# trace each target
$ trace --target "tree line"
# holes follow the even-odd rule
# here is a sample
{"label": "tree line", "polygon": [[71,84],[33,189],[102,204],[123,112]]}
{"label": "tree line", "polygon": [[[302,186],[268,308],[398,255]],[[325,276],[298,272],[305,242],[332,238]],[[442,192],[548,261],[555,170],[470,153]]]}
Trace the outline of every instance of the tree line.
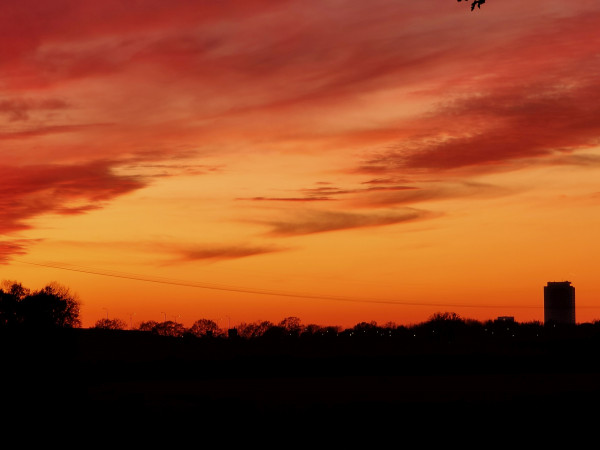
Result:
{"label": "tree line", "polygon": [[[147,321],[140,323],[136,330],[162,336],[175,337],[260,339],[264,338],[281,339],[316,337],[323,338],[341,337],[354,339],[363,338],[387,339],[397,337],[440,342],[460,339],[533,338],[567,333],[600,335],[600,321],[569,326],[545,325],[538,321],[522,323],[516,322],[511,316],[483,322],[464,318],[453,312],[438,312],[429,317],[426,321],[412,325],[398,325],[392,322],[380,325],[375,322],[361,322],[352,327],[344,329],[338,326],[322,326],[314,324],[303,324],[298,317],[290,316],[278,322],[262,321],[243,323],[231,329],[223,329],[213,320],[204,318],[197,320],[189,328],[175,321]],[[5,280],[0,285],[0,330],[21,329],[34,329],[81,328],[80,311],[80,299],[64,285],[53,282],[38,290],[28,289],[18,282]],[[106,318],[96,321],[93,329],[124,330],[128,328],[124,320]]]}
{"label": "tree line", "polygon": [[[324,326],[313,324],[303,324],[299,318],[294,316],[287,317],[278,322],[264,321],[244,322],[231,329],[221,329],[215,321],[208,319],[199,319],[188,328],[182,324],[172,321],[159,322],[155,321],[142,322],[135,330],[157,335],[182,338],[189,337],[196,338],[258,340],[270,340],[274,341],[304,339],[341,339],[358,341],[399,339],[405,341],[438,343],[461,342],[478,342],[531,340],[551,338],[600,336],[600,321],[576,325],[544,324],[540,321],[518,322],[511,317],[501,317],[493,320],[481,321],[465,318],[454,312],[436,312],[423,322],[410,325],[399,325],[391,321],[381,325],[374,321],[358,323],[352,327]],[[127,325],[122,320],[102,319],[96,323],[95,328],[118,330],[125,330]]]}

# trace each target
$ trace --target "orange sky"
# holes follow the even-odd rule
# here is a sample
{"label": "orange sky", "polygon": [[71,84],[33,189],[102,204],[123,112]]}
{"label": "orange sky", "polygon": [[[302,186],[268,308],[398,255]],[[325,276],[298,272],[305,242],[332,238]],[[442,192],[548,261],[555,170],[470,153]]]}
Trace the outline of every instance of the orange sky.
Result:
{"label": "orange sky", "polygon": [[26,0],[0,3],[0,274],[34,289],[56,280],[80,294],[84,327],[107,315],[136,324],[143,320],[177,320],[189,326],[195,319],[210,318],[224,325],[297,316],[305,323],[351,326],[361,321],[416,323],[441,310],[481,320],[512,314],[518,321],[543,320],[543,287],[547,281],[571,280],[576,288],[577,322],[600,319],[599,231],[600,227],[600,4],[595,0],[490,0],[471,13],[468,4],[447,0],[412,2],[393,0],[292,0],[148,1]]}

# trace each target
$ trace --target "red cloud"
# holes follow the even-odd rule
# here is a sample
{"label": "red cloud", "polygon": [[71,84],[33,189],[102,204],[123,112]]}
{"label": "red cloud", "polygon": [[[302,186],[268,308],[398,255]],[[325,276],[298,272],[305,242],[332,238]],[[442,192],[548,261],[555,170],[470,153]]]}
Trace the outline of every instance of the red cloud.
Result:
{"label": "red cloud", "polygon": [[60,125],[38,126],[34,126],[18,130],[12,130],[5,132],[0,132],[0,140],[22,139],[25,138],[61,133],[70,133],[83,131],[103,127],[109,125],[105,123],[100,123],[96,124],[82,124]]}
{"label": "red cloud", "polygon": [[14,240],[12,241],[0,241],[0,264],[7,263],[11,256],[18,255],[22,255],[26,253],[27,244],[30,242],[26,240]]}
{"label": "red cloud", "polygon": [[9,121],[15,121],[28,120],[30,112],[49,111],[68,108],[68,104],[64,101],[59,99],[48,99],[36,100],[25,98],[14,98],[0,101],[0,114],[8,116]]}
{"label": "red cloud", "polygon": [[98,207],[102,202],[143,187],[145,183],[140,179],[115,174],[112,169],[115,164],[107,161],[97,161],[75,165],[37,165],[16,167],[12,166],[0,166],[0,208],[2,219],[0,223],[0,235],[28,228],[27,220],[35,216],[52,213],[57,214],[77,214]]}
{"label": "red cloud", "polygon": [[[118,71],[131,59],[125,46],[141,35],[148,36],[193,28],[221,21],[238,19],[280,7],[285,1],[274,2],[266,0],[221,0],[217,2],[201,2],[190,0],[182,0],[174,3],[161,0],[149,0],[142,2],[124,2],[120,0],[108,0],[101,2],[89,0],[55,0],[50,3],[43,0],[23,0],[18,2],[3,2],[0,6],[0,27],[3,45],[0,66],[7,84],[14,88],[43,87],[70,79]],[[53,45],[59,46],[64,43],[70,44],[66,50],[52,50]],[[91,45],[80,44],[87,41],[96,43]],[[108,37],[107,42],[99,42]],[[109,42],[116,37],[116,42]]]}
{"label": "red cloud", "polygon": [[376,173],[401,171],[407,169],[445,170],[473,166],[483,166],[485,171],[492,166],[534,157],[547,157],[559,152],[568,152],[597,145],[600,135],[600,106],[595,99],[600,97],[600,86],[595,83],[589,84],[578,83],[568,88],[530,83],[524,86],[491,89],[489,94],[476,96],[455,102],[451,105],[443,108],[435,115],[422,118],[422,128],[431,127],[431,132],[398,145],[396,149],[385,152],[367,162],[363,167],[364,171]]}
{"label": "red cloud", "polygon": [[[26,228],[28,219],[40,214],[77,214],[99,207],[103,202],[146,185],[143,179],[115,174],[112,168],[129,164],[152,171],[164,170],[160,163],[204,145],[214,152],[240,146],[235,139],[278,145],[279,134],[303,144],[316,137],[323,148],[343,148],[346,143],[355,153],[383,148],[361,168],[367,172],[407,176],[460,169],[489,170],[543,159],[553,163],[596,163],[590,158],[568,158],[573,150],[596,144],[600,136],[600,89],[597,82],[600,15],[591,1],[561,10],[554,4],[542,14],[530,14],[544,2],[505,2],[497,8],[505,17],[466,14],[449,3],[447,11],[425,3],[384,0],[339,2],[250,0],[124,2],[120,0],[24,0],[0,3],[0,118],[9,123],[0,134],[0,139],[11,146],[0,169],[0,235]],[[303,190],[284,197],[255,197],[258,201],[317,202],[333,199],[361,199],[373,206],[409,203],[458,195],[453,189],[415,189],[387,176],[369,181],[363,189],[324,188]],[[427,217],[427,213],[409,209],[378,214],[308,211],[305,216],[269,223],[275,235],[292,235],[387,224]],[[436,109],[415,119],[406,119],[404,99],[438,103]],[[329,114],[346,117],[353,107],[360,117],[364,106],[366,119],[329,127]],[[517,21],[512,5],[530,15]],[[369,115],[373,97],[382,114]],[[121,162],[98,161],[108,157]],[[152,170],[147,162],[159,162]],[[381,100],[389,92],[393,99]]]}
{"label": "red cloud", "polygon": [[417,118],[398,123],[396,144],[391,141],[388,127],[382,137],[388,148],[362,165],[361,171],[375,174],[386,173],[404,173],[408,170],[434,172],[466,168],[484,171],[519,167],[522,163],[529,165],[534,157],[544,162],[557,153],[567,153],[597,145],[600,139],[600,106],[596,99],[600,97],[600,87],[595,76],[600,70],[600,61],[596,55],[600,44],[600,35],[597,31],[600,12],[590,12],[565,19],[549,20],[545,27],[519,32],[514,37],[509,34],[501,46],[491,42],[480,43],[481,52],[474,49],[471,62],[459,57],[474,72],[465,74],[462,80],[453,76],[424,94],[439,97],[437,108]]}

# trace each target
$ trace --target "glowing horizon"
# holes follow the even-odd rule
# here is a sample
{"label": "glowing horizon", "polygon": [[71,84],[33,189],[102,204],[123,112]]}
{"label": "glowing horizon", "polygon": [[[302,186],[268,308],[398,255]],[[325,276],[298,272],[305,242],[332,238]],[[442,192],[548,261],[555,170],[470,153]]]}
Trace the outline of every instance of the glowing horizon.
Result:
{"label": "glowing horizon", "polygon": [[69,0],[28,0],[0,7],[0,22],[4,45],[0,50],[0,140],[2,144],[0,250],[2,277],[35,289],[56,280],[81,296],[84,327],[105,316],[137,321],[173,318],[188,325],[201,318],[237,323],[297,316],[305,323],[348,326],[364,321],[416,323],[441,310],[482,321],[509,314],[519,321],[543,320],[543,286],[549,281],[571,281],[576,290],[577,322],[600,319],[596,229],[600,223],[600,82],[600,34],[596,30],[600,12],[598,2],[585,0],[574,5],[560,0],[490,1],[472,13],[462,2],[312,1],[225,0],[220,2],[140,2]]}

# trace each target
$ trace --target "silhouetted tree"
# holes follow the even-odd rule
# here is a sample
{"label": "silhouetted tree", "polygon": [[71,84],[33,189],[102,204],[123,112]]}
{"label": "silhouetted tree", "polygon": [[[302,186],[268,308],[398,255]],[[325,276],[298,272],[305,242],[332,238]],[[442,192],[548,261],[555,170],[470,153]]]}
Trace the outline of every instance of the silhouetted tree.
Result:
{"label": "silhouetted tree", "polygon": [[26,288],[20,283],[16,281],[8,280],[3,280],[0,284],[0,290],[6,293],[14,296],[19,301],[30,294],[30,289]]}
{"label": "silhouetted tree", "polygon": [[280,326],[274,325],[264,331],[260,337],[263,338],[268,339],[272,341],[280,341],[286,339],[290,337],[290,333],[287,332],[285,328]]}
{"label": "silhouetted tree", "polygon": [[138,328],[140,331],[153,332],[158,324],[158,322],[156,321],[143,321],[145,322],[141,322]]}
{"label": "silhouetted tree", "polygon": [[39,291],[31,292],[20,284],[15,282],[4,282],[0,296],[0,325],[7,326],[22,326],[39,329],[56,328],[72,328],[81,326],[79,315],[80,302],[76,295],[70,292],[68,288],[57,283],[50,283]]}
{"label": "silhouetted tree", "polygon": [[148,321],[140,323],[138,330],[145,331],[153,333],[161,336],[182,337],[186,331],[183,325],[173,321],[155,322],[157,321]]}
{"label": "silhouetted tree", "polygon": [[317,335],[321,332],[322,328],[321,326],[314,324],[309,324],[304,327],[302,335],[305,336],[312,336]]}
{"label": "silhouetted tree", "polygon": [[188,331],[191,334],[197,337],[213,337],[222,336],[223,332],[214,321],[207,319],[200,319],[196,321]]}
{"label": "silhouetted tree", "polygon": [[454,312],[437,312],[430,316],[430,317],[427,322],[437,322],[462,321],[461,316]]}
{"label": "silhouetted tree", "polygon": [[248,323],[244,322],[239,324],[237,328],[239,338],[240,337],[245,338],[247,339],[253,337],[255,328],[256,328],[256,324],[254,323]]}
{"label": "silhouetted tree", "polygon": [[249,324],[243,323],[238,326],[238,332],[239,336],[248,339],[259,337],[263,336],[268,329],[275,326],[272,322],[268,321],[263,321],[259,322],[254,322]]}
{"label": "silhouetted tree", "polygon": [[387,330],[393,330],[397,328],[398,328],[398,326],[395,322],[391,321],[387,322],[382,326]]}
{"label": "silhouetted tree", "polygon": [[375,321],[369,322],[361,322],[355,325],[352,330],[353,331],[353,335],[358,336],[373,336],[377,335],[380,330]]}
{"label": "silhouetted tree", "polygon": [[281,327],[286,331],[288,335],[292,335],[299,336],[302,331],[303,327],[299,318],[294,316],[290,316],[285,318],[280,322],[278,326]]}
{"label": "silhouetted tree", "polygon": [[163,321],[165,322],[160,322],[156,325],[152,331],[157,334],[163,336],[178,337],[182,337],[186,331],[184,326],[182,324],[172,321]]}
{"label": "silhouetted tree", "polygon": [[7,328],[18,326],[20,322],[19,309],[19,303],[25,296],[29,295],[29,289],[25,288],[21,284],[14,281],[4,280],[1,285],[0,290],[0,327]]}
{"label": "silhouetted tree", "polygon": [[[426,321],[414,327],[412,331],[416,331],[418,336],[422,338],[432,339],[439,342],[452,342],[458,337],[465,337],[469,334],[477,333],[483,325],[479,322],[463,320],[457,313],[451,312],[436,312]],[[472,322],[477,323],[477,330],[475,330],[476,327],[472,325]]]}
{"label": "silhouetted tree", "polygon": [[116,318],[114,319],[104,318],[99,320],[95,323],[94,328],[99,329],[118,330],[122,330],[126,329],[127,325],[123,320]]}

